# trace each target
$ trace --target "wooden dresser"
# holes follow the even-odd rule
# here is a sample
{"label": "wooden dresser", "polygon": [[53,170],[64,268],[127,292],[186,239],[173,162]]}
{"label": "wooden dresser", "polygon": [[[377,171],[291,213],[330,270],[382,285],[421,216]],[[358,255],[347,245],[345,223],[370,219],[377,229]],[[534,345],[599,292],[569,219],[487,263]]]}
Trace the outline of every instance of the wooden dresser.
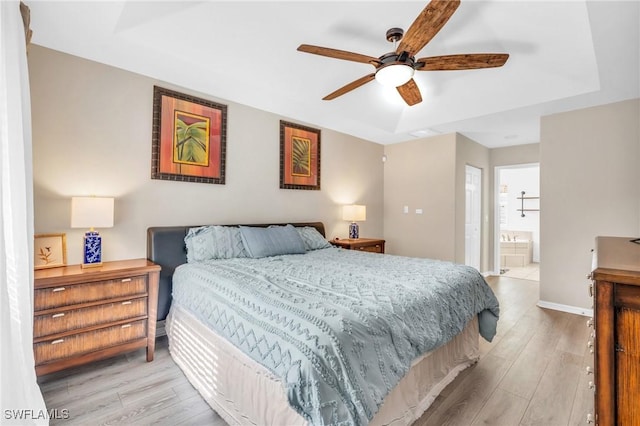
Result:
{"label": "wooden dresser", "polygon": [[352,250],[356,250],[365,251],[384,254],[385,250],[385,240],[381,239],[360,238],[356,239],[334,239],[329,242],[334,245],[345,249]]}
{"label": "wooden dresser", "polygon": [[116,355],[124,352],[147,347],[147,361],[152,361],[154,356],[158,285],[160,266],[144,259],[103,262],[101,267],[83,269],[80,265],[75,265],[48,269],[36,270],[34,276],[34,351],[37,375],[41,375]]}
{"label": "wooden dresser", "polygon": [[631,238],[609,237],[597,237],[594,255],[594,269],[591,276],[594,282],[594,297],[595,353],[594,357],[595,389],[595,423],[602,426],[617,425],[640,425],[640,245],[630,242]]}

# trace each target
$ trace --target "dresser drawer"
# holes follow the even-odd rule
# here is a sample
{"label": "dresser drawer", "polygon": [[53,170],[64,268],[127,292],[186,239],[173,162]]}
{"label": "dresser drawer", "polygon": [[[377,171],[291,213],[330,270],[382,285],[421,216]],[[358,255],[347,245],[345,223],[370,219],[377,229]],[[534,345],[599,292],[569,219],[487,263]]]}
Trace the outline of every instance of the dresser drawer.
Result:
{"label": "dresser drawer", "polygon": [[64,285],[55,287],[39,288],[35,290],[34,301],[34,310],[38,311],[50,308],[82,303],[90,302],[118,297],[139,295],[147,293],[147,286],[146,275],[142,275],[120,279],[93,282],[84,284]]}
{"label": "dresser drawer", "polygon": [[82,308],[53,312],[42,315],[36,315],[34,318],[34,337],[36,338],[62,332],[136,317],[147,316],[147,297],[140,297],[132,299]]}
{"label": "dresser drawer", "polygon": [[36,365],[69,357],[116,345],[141,338],[145,338],[147,331],[147,320],[140,320],[129,323],[77,334],[58,339],[38,343],[34,344],[34,353]]}

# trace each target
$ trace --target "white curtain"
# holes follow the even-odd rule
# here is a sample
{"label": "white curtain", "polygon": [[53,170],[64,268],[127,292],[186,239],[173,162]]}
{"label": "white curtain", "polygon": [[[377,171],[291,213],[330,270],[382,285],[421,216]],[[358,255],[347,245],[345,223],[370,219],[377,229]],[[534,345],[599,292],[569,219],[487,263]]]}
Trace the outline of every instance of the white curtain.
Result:
{"label": "white curtain", "polygon": [[32,344],[33,328],[33,199],[30,102],[25,35],[19,1],[0,1],[0,252],[0,424],[48,424],[46,408],[36,379]]}

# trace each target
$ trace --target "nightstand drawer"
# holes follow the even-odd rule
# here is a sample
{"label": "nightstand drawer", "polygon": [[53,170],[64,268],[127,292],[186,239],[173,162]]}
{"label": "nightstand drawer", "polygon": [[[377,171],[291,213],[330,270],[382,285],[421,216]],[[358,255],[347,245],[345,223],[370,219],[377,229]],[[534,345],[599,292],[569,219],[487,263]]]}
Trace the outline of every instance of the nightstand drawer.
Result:
{"label": "nightstand drawer", "polygon": [[377,253],[383,253],[383,246],[380,244],[375,244],[377,245],[365,246],[357,247],[356,250]]}
{"label": "nightstand drawer", "polygon": [[331,244],[338,247],[349,250],[364,251],[368,252],[384,254],[385,252],[385,240],[380,239],[364,238],[359,238],[357,239],[335,239],[330,241]]}
{"label": "nightstand drawer", "polygon": [[133,322],[109,327],[92,331],[77,334],[34,344],[34,352],[36,365],[81,354],[90,352],[94,350],[101,349],[145,337],[147,333],[147,320],[141,320]]}
{"label": "nightstand drawer", "polygon": [[34,303],[34,310],[38,311],[56,307],[89,302],[125,296],[131,296],[143,294],[147,293],[147,288],[146,275],[127,277],[127,278],[73,285],[61,285],[56,287],[40,288],[35,290]]}
{"label": "nightstand drawer", "polygon": [[77,309],[65,310],[54,310],[42,315],[36,315],[34,319],[34,336],[36,338],[53,334],[116,321],[143,316],[147,315],[147,297],[140,297],[131,299]]}

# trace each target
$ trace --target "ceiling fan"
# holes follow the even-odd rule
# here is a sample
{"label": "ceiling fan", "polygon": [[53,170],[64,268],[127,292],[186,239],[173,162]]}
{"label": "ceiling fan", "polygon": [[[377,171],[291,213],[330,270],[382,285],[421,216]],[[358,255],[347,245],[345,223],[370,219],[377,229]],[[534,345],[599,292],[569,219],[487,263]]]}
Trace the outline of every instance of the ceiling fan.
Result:
{"label": "ceiling fan", "polygon": [[509,54],[497,53],[482,53],[449,55],[428,57],[416,59],[415,55],[440,31],[459,6],[460,0],[432,0],[414,21],[405,34],[401,28],[392,28],[387,31],[386,36],[387,40],[394,43],[395,51],[383,54],[379,58],[341,50],[304,44],[300,45],[297,50],[303,52],[345,60],[371,64],[375,67],[375,72],[360,78],[344,86],[324,97],[323,100],[332,100],[357,88],[375,79],[385,85],[396,87],[400,95],[408,105],[412,106],[421,102],[422,98],[419,88],[413,79],[414,71],[461,70],[500,67],[507,61]]}

